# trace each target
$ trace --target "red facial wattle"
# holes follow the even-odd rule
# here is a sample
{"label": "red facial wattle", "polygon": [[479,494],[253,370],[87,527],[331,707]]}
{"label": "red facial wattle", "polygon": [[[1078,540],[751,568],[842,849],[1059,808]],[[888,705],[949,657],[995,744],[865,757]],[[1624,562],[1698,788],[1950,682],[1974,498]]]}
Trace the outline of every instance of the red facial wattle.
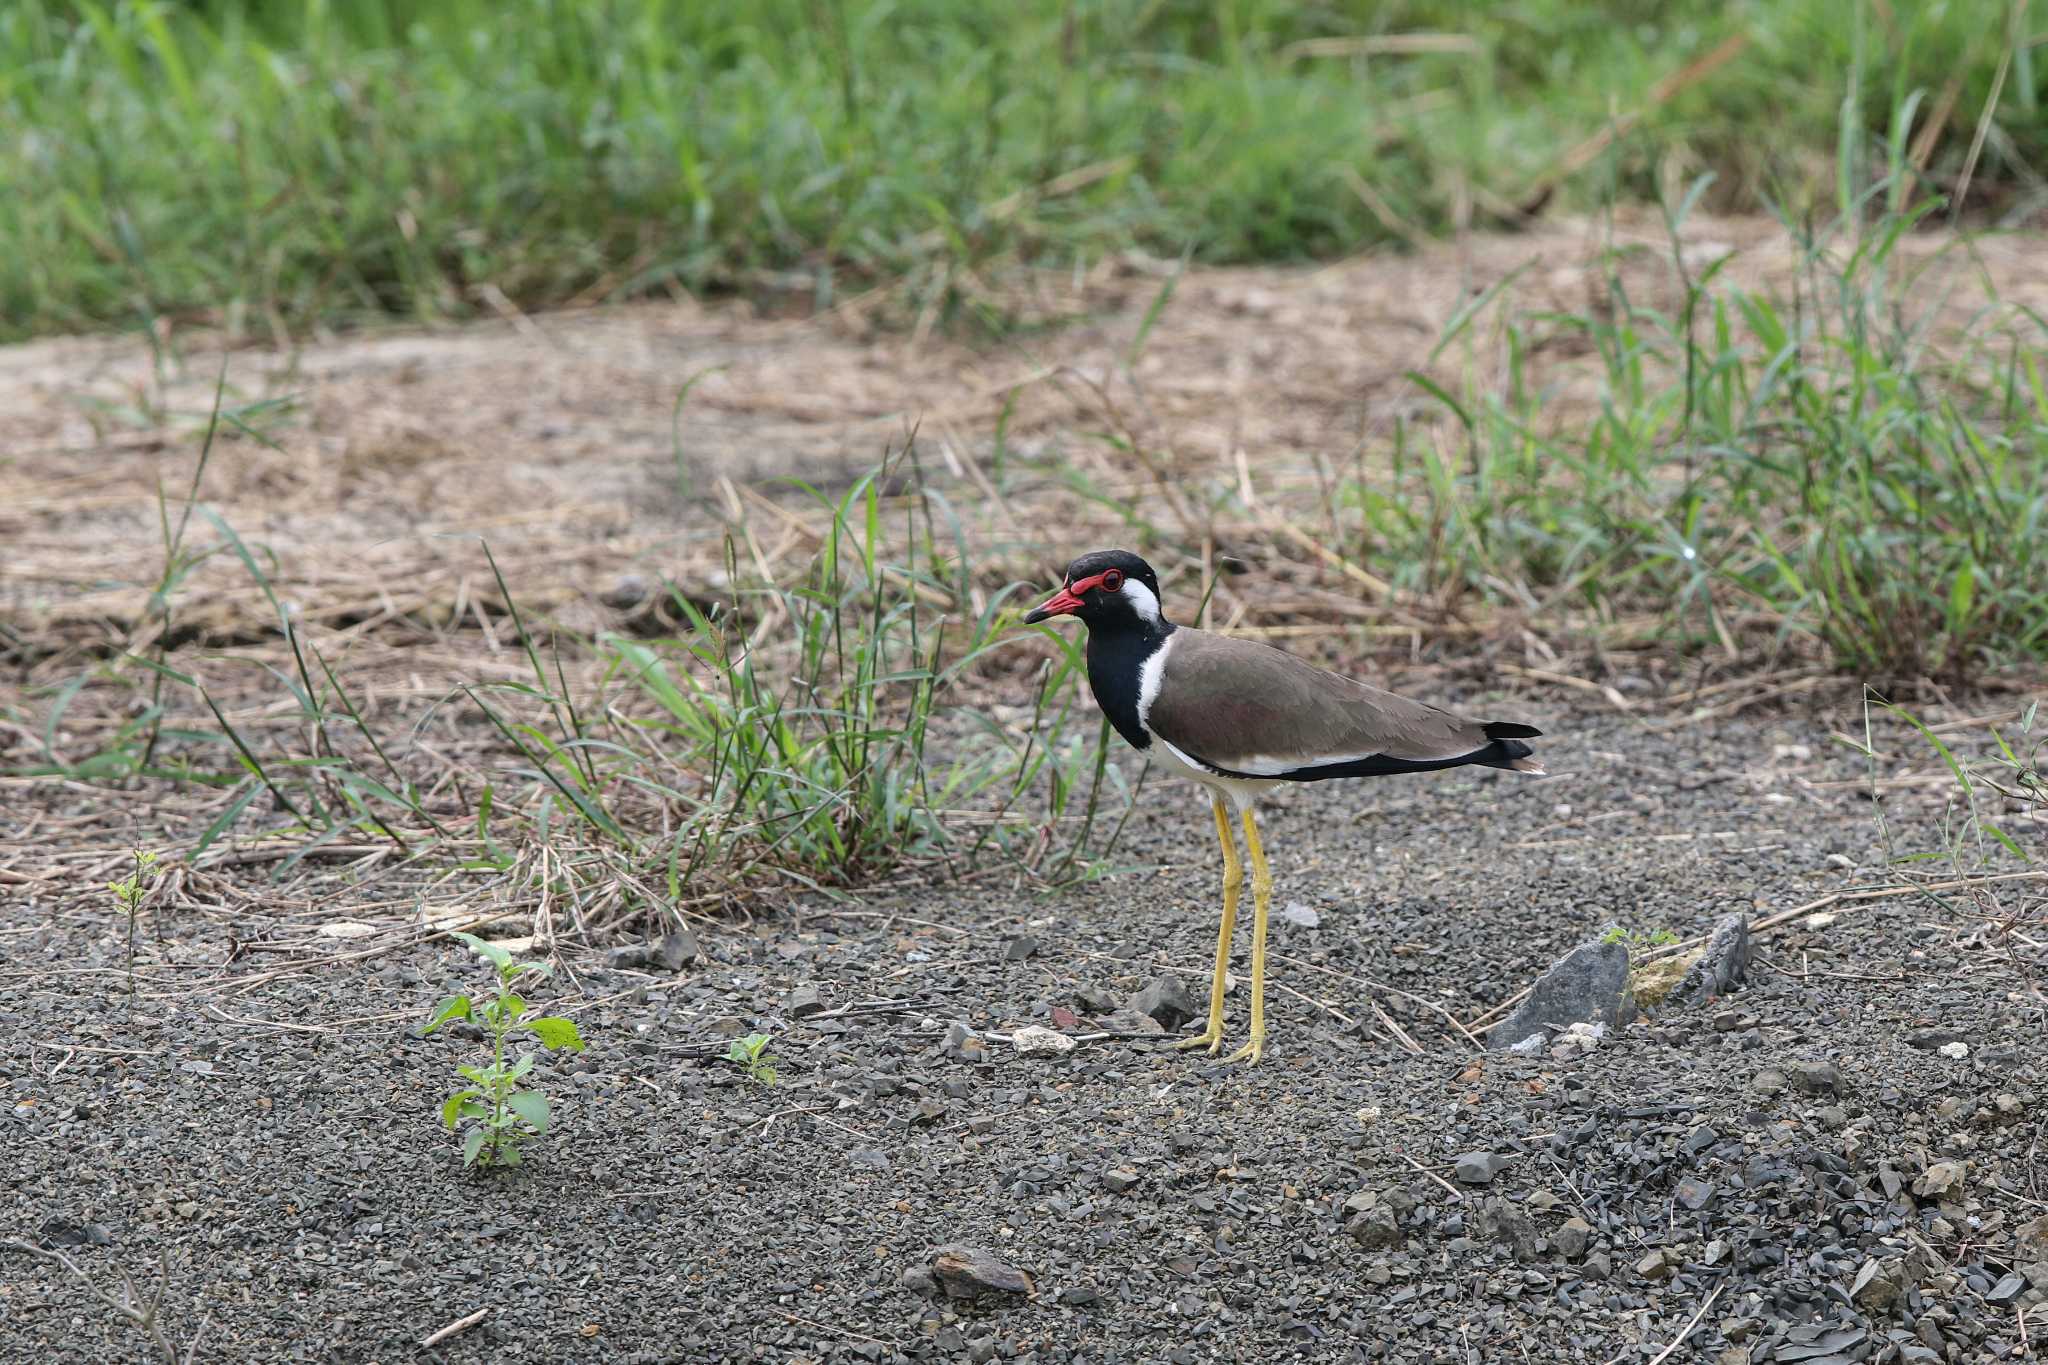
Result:
{"label": "red facial wattle", "polygon": [[1097,588],[1110,592],[1120,591],[1125,576],[1120,570],[1111,569],[1069,584],[1023,618],[1024,624],[1033,624],[1058,615],[1077,614],[1085,604],[1085,594]]}

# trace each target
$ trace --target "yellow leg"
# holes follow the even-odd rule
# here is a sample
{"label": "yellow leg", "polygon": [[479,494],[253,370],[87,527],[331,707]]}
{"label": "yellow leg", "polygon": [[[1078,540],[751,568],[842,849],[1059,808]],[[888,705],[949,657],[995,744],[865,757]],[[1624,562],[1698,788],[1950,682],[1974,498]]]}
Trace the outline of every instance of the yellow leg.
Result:
{"label": "yellow leg", "polygon": [[1247,806],[1242,816],[1251,867],[1255,905],[1253,935],[1251,1024],[1250,1042],[1227,1060],[1255,1064],[1261,1060],[1265,1038],[1264,1001],[1266,935],[1272,888],[1272,882],[1252,810]]}
{"label": "yellow leg", "polygon": [[1207,1027],[1201,1035],[1179,1042],[1176,1046],[1183,1049],[1205,1047],[1212,1055],[1220,1051],[1223,1025],[1223,1005],[1228,963],[1244,870],[1237,855],[1223,799],[1220,795],[1214,798],[1214,816],[1224,859],[1223,893],[1224,903],[1213,976]]}

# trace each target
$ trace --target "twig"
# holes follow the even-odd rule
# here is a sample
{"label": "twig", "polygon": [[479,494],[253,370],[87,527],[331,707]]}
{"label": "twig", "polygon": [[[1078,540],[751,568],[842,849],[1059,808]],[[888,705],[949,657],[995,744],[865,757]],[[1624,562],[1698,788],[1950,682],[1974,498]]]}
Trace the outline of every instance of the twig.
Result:
{"label": "twig", "polygon": [[1648,1365],[1662,1365],[1695,1330],[1706,1313],[1719,1296],[1722,1286],[1716,1286],[1701,1304],[1678,1336],[1650,1361]]}
{"label": "twig", "polygon": [[420,1349],[429,1349],[454,1336],[482,1322],[489,1314],[491,1310],[488,1305],[446,1325],[430,1334],[419,1342]]}
{"label": "twig", "polygon": [[1417,1171],[1440,1185],[1456,1199],[1462,1202],[1464,1194],[1441,1176],[1405,1153],[1397,1151],[1402,1160]]}
{"label": "twig", "polygon": [[132,1276],[125,1270],[121,1271],[122,1293],[118,1298],[104,1291],[89,1275],[67,1256],[18,1239],[0,1243],[0,1248],[16,1250],[57,1264],[78,1280],[101,1305],[144,1333],[164,1365],[192,1365],[211,1319],[204,1316],[182,1355],[171,1344],[161,1326],[161,1310],[168,1292],[170,1271],[167,1251],[159,1254],[160,1277],[155,1296],[145,1304]]}

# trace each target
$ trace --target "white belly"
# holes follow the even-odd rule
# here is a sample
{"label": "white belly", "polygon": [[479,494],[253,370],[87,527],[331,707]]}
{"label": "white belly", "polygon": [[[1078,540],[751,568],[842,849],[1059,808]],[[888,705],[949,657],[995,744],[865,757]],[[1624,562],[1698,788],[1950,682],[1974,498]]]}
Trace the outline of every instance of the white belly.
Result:
{"label": "white belly", "polygon": [[1187,778],[1223,795],[1239,814],[1250,808],[1258,796],[1278,784],[1275,780],[1246,779],[1221,775],[1200,765],[1155,734],[1152,745],[1146,752],[1152,763],[1168,775]]}

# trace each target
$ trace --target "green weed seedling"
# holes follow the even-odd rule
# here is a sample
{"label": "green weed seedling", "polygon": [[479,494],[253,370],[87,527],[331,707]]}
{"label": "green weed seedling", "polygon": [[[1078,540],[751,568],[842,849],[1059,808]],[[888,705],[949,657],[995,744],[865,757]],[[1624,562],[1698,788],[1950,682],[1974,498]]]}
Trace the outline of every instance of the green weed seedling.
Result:
{"label": "green weed seedling", "polygon": [[128,876],[107,885],[127,920],[127,954],[126,965],[132,998],[136,992],[135,964],[135,945],[136,927],[141,907],[148,894],[151,876],[157,863],[157,853],[147,850],[131,850],[133,869]]}
{"label": "green weed seedling", "polygon": [[463,1144],[464,1165],[480,1164],[488,1168],[516,1166],[521,1162],[520,1143],[528,1137],[546,1135],[550,1116],[549,1102],[540,1091],[519,1086],[532,1070],[538,1053],[529,1051],[508,1063],[506,1040],[524,1031],[546,1049],[584,1050],[584,1043],[573,1020],[562,1017],[528,1017],[529,1003],[513,988],[519,977],[546,974],[545,964],[515,961],[506,948],[460,931],[453,935],[491,963],[496,975],[494,997],[477,1005],[468,995],[456,995],[439,1005],[424,1032],[429,1034],[449,1020],[466,1018],[478,1022],[490,1036],[492,1058],[488,1066],[459,1065],[458,1070],[470,1084],[450,1094],[442,1103],[442,1120],[451,1131],[466,1121],[469,1125]]}
{"label": "green weed seedling", "polygon": [[726,1059],[740,1066],[749,1079],[765,1086],[775,1086],[778,1073],[775,1065],[780,1059],[766,1051],[772,1040],[768,1034],[754,1034],[732,1042]]}

